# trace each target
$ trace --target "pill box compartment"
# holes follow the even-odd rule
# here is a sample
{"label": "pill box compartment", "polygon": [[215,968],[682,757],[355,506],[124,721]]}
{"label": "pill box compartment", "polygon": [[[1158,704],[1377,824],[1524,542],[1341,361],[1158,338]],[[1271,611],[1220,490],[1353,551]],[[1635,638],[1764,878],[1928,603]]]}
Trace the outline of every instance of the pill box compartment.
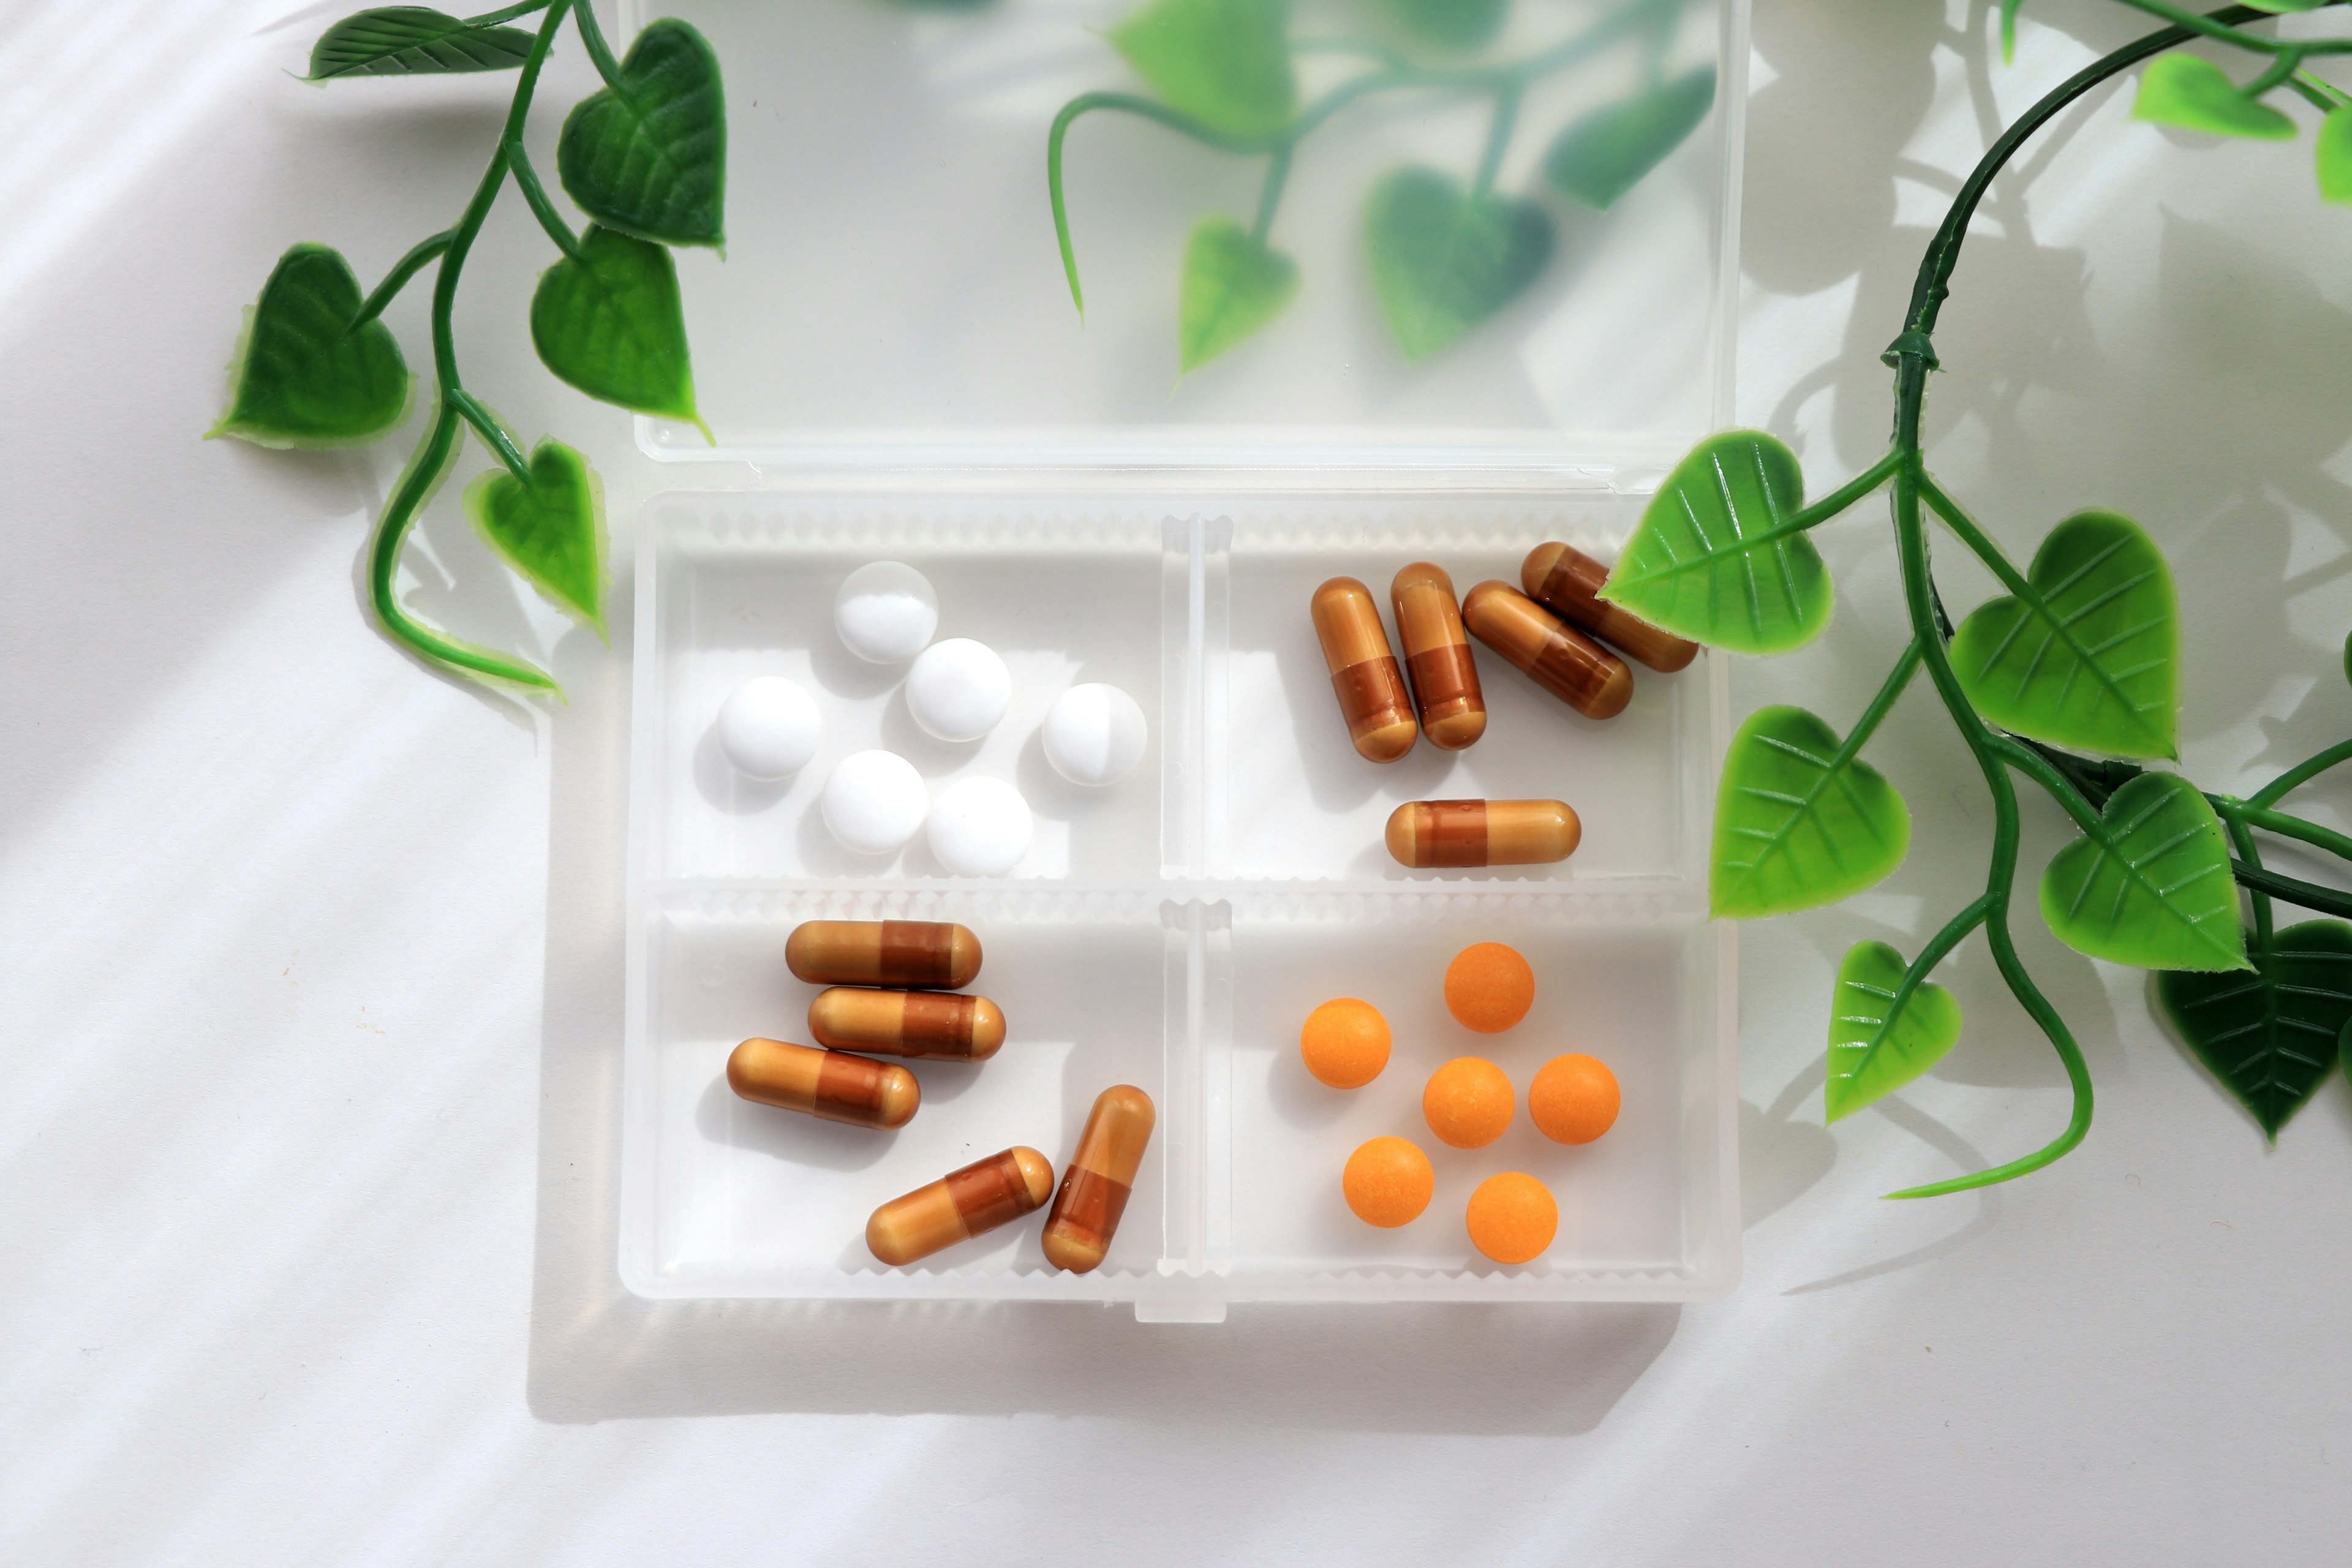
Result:
{"label": "pill box compartment", "polygon": [[[1087,497],[677,494],[653,501],[640,523],[622,1260],[630,1288],[648,1296],[1029,1299],[1131,1302],[1146,1319],[1214,1320],[1232,1300],[1694,1300],[1727,1289],[1738,1269],[1730,934],[1705,921],[1704,830],[1726,721],[1718,660],[1666,678],[1638,671],[1635,706],[1609,724],[1580,719],[1489,654],[1479,658],[1494,722],[1477,748],[1376,767],[1349,752],[1305,607],[1314,584],[1345,570],[1380,585],[1408,559],[1435,559],[1465,587],[1555,537],[1608,557],[1639,515],[1639,500],[1601,492],[1507,501],[1474,492],[1337,499],[1244,492]],[[751,1034],[803,1040],[810,997],[782,961],[791,927],[814,918],[961,920],[981,935],[987,958],[974,989],[1004,1007],[1008,1041],[986,1064],[912,1063],[926,1100],[908,1128],[878,1134],[737,1100],[723,1082],[727,1051]],[[1034,1144],[1062,1167],[1096,1093],[1118,1081],[1150,1092],[1161,1119],[1109,1261],[1083,1278],[1050,1268],[1029,1221],[898,1270],[866,1255],[862,1226],[879,1203],[1013,1143]],[[905,751],[934,788],[966,773],[1012,778],[1038,808],[1038,844],[1010,879],[948,878],[919,848],[877,862],[835,852],[814,805],[829,762],[870,743]],[[832,633],[832,592],[854,566],[887,557],[917,563],[939,591],[941,633],[992,640],[1015,672],[1013,712],[981,743],[929,747],[906,718],[896,671],[851,660]],[[1378,832],[1394,803],[1442,794],[1564,795],[1585,816],[1586,845],[1562,866],[1410,873],[1386,863]],[[709,733],[719,703],[740,679],[771,672],[805,680],[826,717],[824,750],[800,777],[771,786],[731,778]],[[1076,679],[1108,679],[1139,698],[1154,731],[1138,773],[1102,793],[1061,784],[1036,756],[1035,725],[1051,698]],[[1550,1252],[1525,1268],[1496,1268],[1469,1249],[1460,1211],[1476,1180],[1508,1168],[1537,1173],[1560,1199],[1563,1225]],[[1438,1165],[1438,1195],[1423,1219],[1391,1233],[1360,1225],[1339,1205],[1337,1174],[1355,1144],[1384,1131],[1413,1138]],[[1626,1090],[1621,1124],[1587,1149],[1551,1146],[1526,1121],[1525,1087],[1543,1059],[1573,1049],[1608,1060]],[[1297,1059],[1297,1026],[1316,1002],[1347,994],[1374,1001],[1395,1028],[1395,1057],[1379,1081],[1347,1094],[1311,1083]],[[1451,1151],[1428,1137],[1418,1098],[1430,1069],[1461,1053],[1504,1065],[1523,1102],[1512,1131],[1486,1151]],[[1512,942],[1537,966],[1537,1011],[1506,1036],[1475,1037],[1444,1014],[1441,976],[1454,951],[1486,938]]]}

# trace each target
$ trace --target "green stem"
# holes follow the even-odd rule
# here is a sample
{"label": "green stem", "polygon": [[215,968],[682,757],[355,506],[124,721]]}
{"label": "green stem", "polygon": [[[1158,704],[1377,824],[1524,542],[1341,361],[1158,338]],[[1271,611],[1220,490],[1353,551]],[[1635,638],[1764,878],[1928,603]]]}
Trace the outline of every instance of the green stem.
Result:
{"label": "green stem", "polygon": [[2248,99],[2258,99],[2294,76],[2300,67],[2306,51],[2301,47],[2290,47],[2280,52],[2268,68],[2244,87],[2242,91]]}
{"label": "green stem", "polygon": [[2290,85],[2311,105],[2325,114],[2352,104],[2352,98],[2325,80],[2308,72],[2297,72]]}
{"label": "green stem", "polygon": [[478,675],[546,691],[561,692],[557,683],[539,668],[462,644],[414,620],[400,605],[396,590],[398,561],[407,532],[446,468],[452,454],[465,400],[457,363],[453,321],[457,289],[469,248],[507,179],[509,144],[519,141],[541,70],[571,0],[551,0],[523,65],[499,143],[459,221],[448,233],[436,272],[432,322],[436,378],[442,395],[434,420],[378,522],[370,547],[370,598],[378,618],[390,633],[432,661]]}
{"label": "green stem", "polygon": [[1965,545],[1987,566],[2012,595],[2030,600],[2034,597],[2028,581],[2000,548],[1933,479],[1922,473],[1922,490],[1925,502]]}
{"label": "green stem", "polygon": [[1258,206],[1251,232],[1251,238],[1262,247],[1265,245],[1287,182],[1293,161],[1293,150],[1286,146],[1272,154],[1262,187]]}
{"label": "green stem", "polygon": [[1948,921],[1908,967],[1883,1013],[1889,1026],[1933,970],[1966,935],[1987,919],[1995,905],[1991,893],[1983,894]]}
{"label": "green stem", "polygon": [[2352,860],[2352,837],[2313,824],[2305,819],[2245,802],[2221,797],[2227,804],[2227,810],[2217,804],[2217,809],[2231,819],[2242,821],[2246,826],[2304,842],[2344,859]]}
{"label": "green stem", "polygon": [[2326,749],[2290,769],[2248,797],[2248,805],[2259,807],[2270,806],[2303,784],[2343,762],[2352,759],[2352,740],[2347,740]]}
{"label": "green stem", "polygon": [[2301,909],[2352,921],[2352,894],[2293,879],[2243,860],[2232,860],[2232,869],[2235,879],[2251,892],[2263,893]]}
{"label": "green stem", "polygon": [[[2262,864],[2258,847],[2241,810],[2222,809],[2221,813],[2226,831],[2242,863],[2260,870]],[[2272,949],[2273,936],[2273,916],[2271,899],[2263,891],[2253,890],[2250,895],[2259,948],[2265,955]]]}
{"label": "green stem", "polygon": [[517,479],[528,485],[532,481],[528,463],[513,440],[484,405],[461,387],[450,386],[444,390],[445,401],[473,428],[490,449]]}
{"label": "green stem", "polygon": [[607,86],[617,91],[620,88],[620,67],[602,32],[593,9],[593,0],[582,0],[573,8],[578,31],[584,47],[599,75]]}
{"label": "green stem", "polygon": [[1488,134],[1472,185],[1473,199],[1482,199],[1491,192],[1512,138],[1523,93],[1523,85],[1516,83],[1499,89],[1496,93]]}
{"label": "green stem", "polygon": [[1833,776],[1853,761],[1906,689],[1921,665],[1924,654],[1916,637],[1904,651],[1867,708],[1850,731],[1843,744],[1823,773]]}
{"label": "green stem", "polygon": [[506,153],[511,174],[528,205],[551,240],[569,259],[578,260],[582,242],[550,199],[538,177],[520,135],[507,143]]}
{"label": "green stem", "polygon": [[524,0],[520,4],[512,5],[499,10],[465,19],[468,26],[489,26],[543,10],[551,0]]}
{"label": "green stem", "polygon": [[404,256],[362,303],[358,312],[344,330],[347,334],[376,318],[415,274],[445,252],[452,237],[452,231],[446,230],[421,242]]}
{"label": "green stem", "polygon": [[2120,0],[2121,4],[2174,23],[2178,30],[2196,34],[2252,52],[2273,55],[2290,51],[2305,54],[2329,54],[2352,52],[2352,39],[2324,40],[2294,43],[2245,32],[2233,24],[2272,19],[2273,14],[2245,6],[2233,6],[2202,16],[2164,0]]}

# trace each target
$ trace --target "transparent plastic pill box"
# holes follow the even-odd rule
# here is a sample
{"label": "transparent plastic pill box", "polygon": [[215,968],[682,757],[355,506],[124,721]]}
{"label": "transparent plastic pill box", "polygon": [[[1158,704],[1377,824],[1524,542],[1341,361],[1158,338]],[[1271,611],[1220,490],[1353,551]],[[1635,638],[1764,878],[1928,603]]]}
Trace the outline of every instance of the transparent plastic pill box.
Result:
{"label": "transparent plastic pill box", "polygon": [[[1310,284],[1265,339],[1174,382],[1174,259],[1191,219],[1254,191],[1198,150],[1108,127],[1068,168],[1090,310],[1075,321],[1044,199],[1042,139],[1058,102],[1123,80],[1097,32],[1133,7],[1026,4],[949,7],[707,2],[661,5],[702,27],[726,62],[730,110],[729,255],[681,263],[702,408],[714,435],[640,420],[640,446],[696,480],[651,501],[638,519],[620,1272],[644,1296],[1123,1302],[1146,1321],[1217,1321],[1234,1301],[1704,1300],[1729,1289],[1739,1269],[1733,936],[1706,919],[1705,865],[1715,775],[1728,731],[1722,661],[1636,678],[1625,713],[1588,721],[1479,647],[1490,728],[1475,747],[1374,766],[1350,749],[1307,609],[1318,584],[1348,574],[1385,601],[1399,566],[1433,560],[1465,594],[1549,539],[1612,560],[1671,458],[1721,420],[1727,402],[1743,5],[1677,7],[1676,61],[1715,60],[1722,81],[1709,121],[1602,220],[1553,206],[1559,272],[1427,363],[1384,345],[1351,245],[1366,169],[1476,155],[1486,121],[1445,101],[1381,117],[1294,169],[1285,237]],[[805,1041],[810,987],[785,968],[784,938],[806,919],[960,921],[983,942],[977,991],[1005,1010],[1007,1043],[985,1064],[915,1061],[922,1109],[895,1133],[836,1125],[738,1100],[723,1078],[728,1052],[751,1035]],[[879,1204],[1015,1143],[1064,1165],[1097,1093],[1123,1081],[1152,1095],[1160,1122],[1107,1263],[1083,1277],[1047,1265],[1032,1219],[896,1269],[866,1254],[863,1226]],[[869,746],[898,752],[938,790],[972,773],[1013,782],[1036,815],[1028,857],[1003,878],[948,876],[921,841],[880,860],[840,849],[814,806],[834,762]],[[862,664],[833,633],[832,595],[850,570],[884,558],[915,564],[939,593],[940,631],[995,647],[1014,678],[1011,713],[980,742],[938,742],[912,722],[898,668]],[[1389,858],[1381,829],[1408,800],[1565,798],[1583,819],[1581,847],[1559,865],[1414,872]],[[1108,790],[1067,784],[1045,763],[1036,731],[1059,692],[1090,680],[1123,688],[1151,721],[1144,763]],[[733,772],[712,731],[719,705],[744,679],[788,675],[817,697],[826,732],[810,766],[772,784]],[[1419,1104],[1430,1071],[1462,1054],[1496,1060],[1521,1099],[1511,1131],[1484,1150],[1452,1150],[1429,1135]],[[1469,1247],[1462,1211],[1479,1180],[1512,1169],[1543,1179],[1561,1209],[1553,1247],[1527,1266],[1496,1266]],[[1420,1221],[1388,1231],[1355,1220],[1339,1189],[1348,1153],[1383,1132],[1412,1138],[1436,1165],[1436,1195]],[[1374,1003],[1395,1034],[1390,1068],[1364,1089],[1332,1091],[1306,1074],[1297,1034],[1313,1005],[1346,994]],[[1549,1143],[1524,1111],[1534,1069],[1566,1050],[1601,1057],[1623,1087],[1619,1123],[1589,1146]],[[1510,942],[1537,971],[1535,1009],[1511,1032],[1475,1036],[1445,1012],[1441,982],[1454,952],[1485,939]],[[1512,29],[1607,16],[1628,0],[1518,0]],[[1377,0],[1300,3],[1291,26],[1379,10]],[[1505,160],[1496,189],[1530,187],[1541,138]],[[1520,114],[1572,121],[1580,104],[1530,95]]]}

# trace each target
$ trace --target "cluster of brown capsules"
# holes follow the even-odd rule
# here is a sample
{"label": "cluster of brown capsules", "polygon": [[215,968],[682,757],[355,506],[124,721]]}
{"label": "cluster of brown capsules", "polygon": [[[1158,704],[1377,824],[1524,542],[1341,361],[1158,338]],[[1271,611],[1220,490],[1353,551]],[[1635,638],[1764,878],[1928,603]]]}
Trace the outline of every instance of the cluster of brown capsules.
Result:
{"label": "cluster of brown capsules", "polygon": [[[760,1037],[744,1040],[729,1057],[726,1078],[736,1095],[754,1102],[869,1129],[895,1130],[910,1121],[920,1105],[920,1085],[906,1068],[870,1059],[875,1055],[971,1063],[992,1058],[1005,1039],[1005,1016],[988,997],[953,994],[977,978],[982,959],[980,941],[966,926],[949,922],[817,921],[802,923],[786,941],[786,963],[799,980],[825,987],[811,1004],[808,1026],[819,1047]],[[1133,1085],[1115,1085],[1097,1098],[1057,1192],[1050,1162],[1034,1148],[1015,1145],[877,1207],[865,1230],[868,1249],[884,1264],[900,1267],[1000,1227],[1052,1203],[1041,1242],[1048,1262],[1073,1273],[1087,1273],[1100,1265],[1111,1244],[1157,1119],[1151,1099]]]}
{"label": "cluster of brown capsules", "polygon": [[[1485,735],[1487,713],[1469,640],[1473,636],[1558,699],[1592,720],[1612,719],[1631,701],[1633,676],[1612,646],[1663,674],[1681,670],[1696,658],[1696,645],[1656,628],[1599,597],[1609,569],[1566,544],[1547,542],[1531,551],[1521,566],[1522,593],[1499,581],[1481,582],[1458,602],[1450,575],[1432,563],[1417,562],[1402,568],[1391,584],[1391,606],[1406,658],[1402,667],[1392,652],[1371,591],[1354,577],[1335,577],[1318,587],[1310,603],[1313,620],[1353,746],[1369,762],[1390,763],[1407,755],[1423,734],[1443,751],[1463,751]],[[1390,852],[1402,865],[1418,868],[1545,863],[1564,859],[1580,841],[1580,822],[1568,804],[1555,800],[1407,802],[1390,817],[1385,837]]]}

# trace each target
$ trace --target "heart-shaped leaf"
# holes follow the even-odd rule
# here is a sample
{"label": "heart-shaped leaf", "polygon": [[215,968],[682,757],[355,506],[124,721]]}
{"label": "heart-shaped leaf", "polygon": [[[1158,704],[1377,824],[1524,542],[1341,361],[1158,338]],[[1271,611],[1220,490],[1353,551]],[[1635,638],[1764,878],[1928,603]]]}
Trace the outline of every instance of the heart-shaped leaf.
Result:
{"label": "heart-shaped leaf", "polygon": [[1839,968],[1830,1026],[1824,1099],[1826,1121],[1832,1122],[1867,1107],[1921,1076],[1947,1055],[1958,1039],[1962,1026],[1961,1008],[1947,987],[1924,982],[1889,1016],[1908,965],[1897,950],[1882,942],[1863,942],[1849,950]]}
{"label": "heart-shaped leaf", "polygon": [[2352,204],[2352,107],[2336,107],[2324,118],[2315,140],[2315,172],[2322,200],[2331,204]]}
{"label": "heart-shaped leaf", "polygon": [[1545,155],[1545,176],[1561,193],[1596,209],[1607,209],[1684,142],[1706,119],[1715,99],[1716,71],[1707,65],[1657,86],[1633,100],[1596,110],[1560,132]]}
{"label": "heart-shaped leaf", "polygon": [[1263,245],[1230,218],[1213,216],[1201,221],[1191,236],[1183,258],[1180,292],[1180,366],[1185,374],[1215,358],[1258,331],[1286,309],[1299,288],[1298,268],[1291,258]]}
{"label": "heart-shaped leaf", "polygon": [[1286,37],[1287,0],[1159,0],[1120,22],[1109,32],[1108,41],[1164,102],[1221,132],[1242,138],[1266,135],[1286,126],[1297,107],[1297,83]]}
{"label": "heart-shaped leaf", "polygon": [[718,247],[723,243],[725,127],[723,90],[717,58],[701,34],[683,21],[665,17],[644,28],[620,65],[619,82],[580,101],[564,121],[557,147],[562,184],[578,205],[605,227],[661,243]]}
{"label": "heart-shaped leaf", "polygon": [[1389,7],[1411,32],[1433,43],[1452,48],[1469,49],[1492,40],[1509,11],[1510,0],[1386,0]]}
{"label": "heart-shaped leaf", "polygon": [[2062,942],[2088,956],[2153,969],[2225,971],[2248,967],[2223,828],[2210,806],[2191,783],[2175,774],[2148,773],[2128,781],[2110,798],[2096,829],[2061,850],[2050,862],[2040,883],[2040,904],[2044,920]]}
{"label": "heart-shaped leaf", "polygon": [[2294,122],[2284,113],[2244,94],[2221,68],[2200,57],[2165,53],[2151,62],[2143,74],[2132,111],[2134,118],[2179,129],[2233,137],[2269,140],[2291,140],[2296,133]]}
{"label": "heart-shaped leaf", "polygon": [[1795,456],[1775,437],[1756,431],[1734,431],[1709,437],[1685,458],[1650,504],[1601,595],[1657,626],[1718,648],[1747,654],[1778,653],[1803,645],[1827,626],[1833,607],[1831,582],[1817,549],[1787,521],[1802,508],[1802,477]]}
{"label": "heart-shaped leaf", "polygon": [[1366,228],[1374,288],[1391,330],[1408,359],[1420,360],[1443,349],[1493,315],[1530,285],[1549,263],[1553,246],[1552,225],[1540,207],[1493,193],[1475,196],[1455,178],[1434,169],[1415,166],[1397,170],[1381,179],[1369,198]]}
{"label": "heart-shaped leaf", "polygon": [[233,384],[227,408],[209,436],[229,435],[268,447],[323,448],[365,445],[401,425],[408,410],[414,382],[396,341],[379,319],[351,329],[363,301],[358,281],[341,255],[326,246],[299,243],[284,253],[250,311],[232,370]]}
{"label": "heart-shaped leaf", "polygon": [[2221,974],[2167,971],[2157,977],[2158,1000],[2184,1042],[2274,1140],[2277,1132],[2312,1094],[2338,1055],[2340,1037],[2352,1020],[2352,927],[2336,921],[2315,921],[2277,931],[2267,946],[2250,932],[2252,972]]}
{"label": "heart-shaped leaf", "polygon": [[364,10],[332,25],[312,48],[308,80],[320,81],[345,76],[435,74],[487,71],[520,68],[535,41],[530,32],[502,26],[478,26],[425,6],[390,6]]}
{"label": "heart-shaped leaf", "polygon": [[543,273],[531,302],[530,321],[533,342],[543,363],[558,377],[593,397],[645,414],[702,425],[696,405],[684,321],[674,263],[665,247],[593,225],[583,237],[579,257],[561,258]]}
{"label": "heart-shaped leaf", "polygon": [[1864,890],[1895,870],[1906,853],[1911,822],[1902,796],[1874,769],[1845,752],[1839,737],[1823,720],[1798,707],[1760,709],[1741,725],[1727,754],[1717,797],[1710,867],[1710,912],[1718,917],[1754,918],[1819,907]]}
{"label": "heart-shaped leaf", "polygon": [[476,528],[498,555],[554,603],[604,635],[608,548],[601,480],[580,453],[551,438],[541,440],[530,454],[528,486],[502,467],[487,470],[469,484],[463,499]]}
{"label": "heart-shaped leaf", "polygon": [[1951,663],[1972,703],[1986,719],[2017,733],[2073,749],[2136,759],[2176,755],[2179,637],[2174,585],[2162,553],[2137,523],[2113,512],[2090,511],[2074,515],[2053,530],[2034,556],[2023,595],[1989,601],[1965,618],[1950,647]]}

